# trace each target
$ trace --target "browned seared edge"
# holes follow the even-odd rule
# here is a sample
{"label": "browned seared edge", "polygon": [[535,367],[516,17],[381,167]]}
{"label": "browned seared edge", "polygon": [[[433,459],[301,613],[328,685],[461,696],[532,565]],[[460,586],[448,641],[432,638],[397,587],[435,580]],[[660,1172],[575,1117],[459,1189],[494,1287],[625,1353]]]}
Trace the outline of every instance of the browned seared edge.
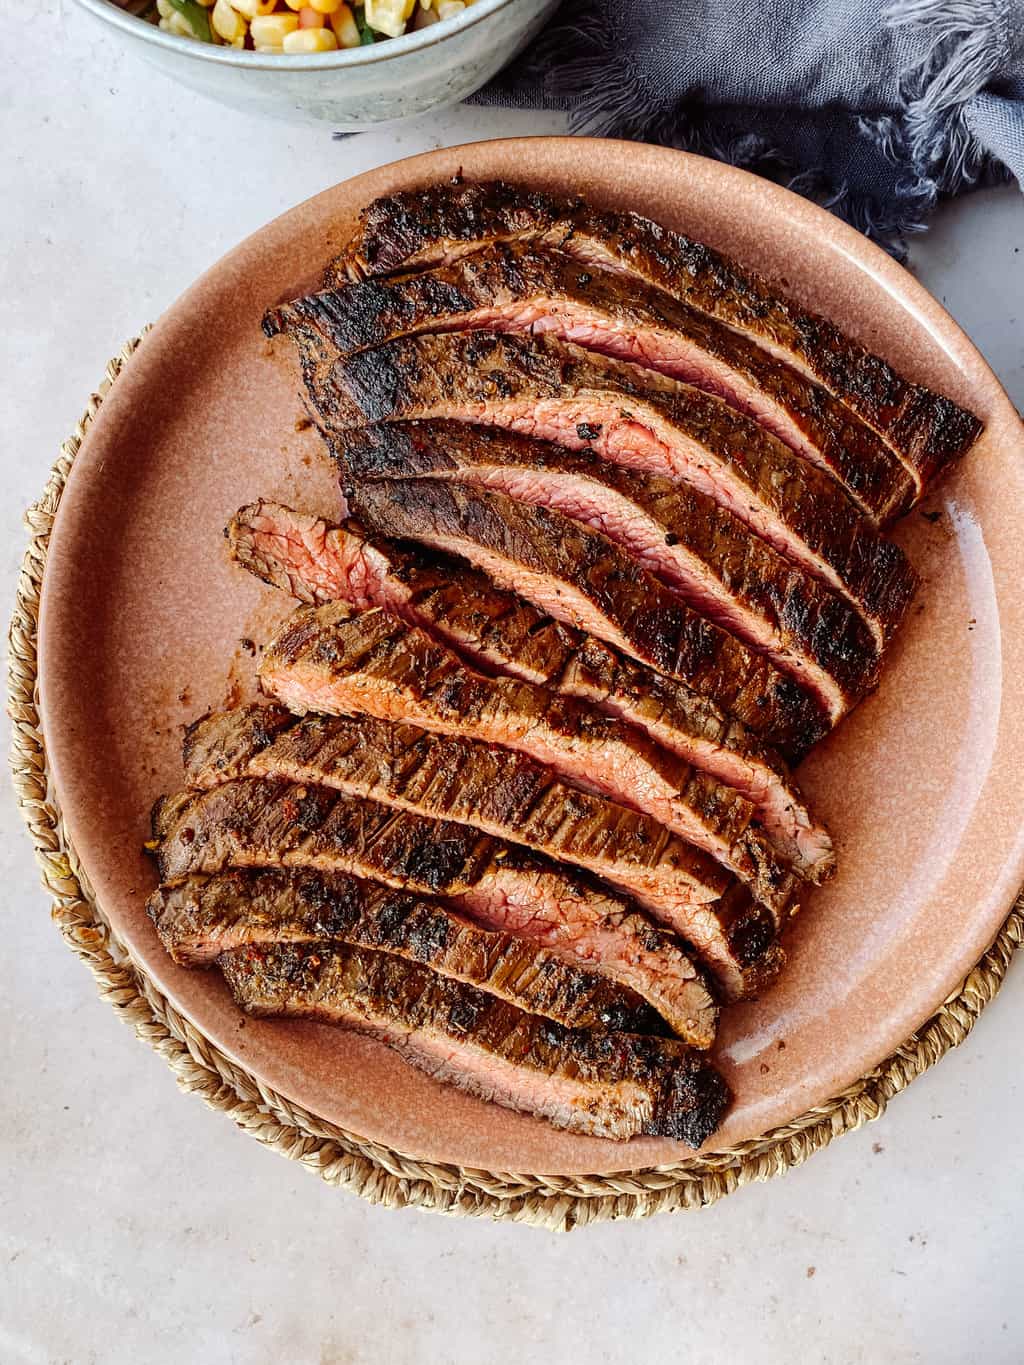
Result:
{"label": "browned seared edge", "polygon": [[703,1057],[674,1040],[594,1030],[575,1030],[524,1012],[497,998],[394,957],[347,945],[290,944],[237,949],[221,958],[223,973],[240,1006],[253,1013],[297,1016],[344,1024],[384,1041],[430,1076],[505,1107],[524,1109],[570,1131],[620,1140],[643,1134],[671,1137],[698,1148],[716,1129],[730,1097],[725,1083]]}
{"label": "browned seared edge", "polygon": [[571,1028],[597,1027],[635,1033],[665,1034],[667,1026],[654,1009],[628,988],[509,933],[484,930],[441,903],[344,874],[302,869],[245,869],[189,878],[176,886],[161,888],[150,897],[147,908],[164,946],[178,964],[193,966],[210,965],[225,952],[248,946],[338,941],[394,955],[419,964]]}
{"label": "browned seared edge", "polygon": [[518,754],[460,738],[440,737],[406,725],[392,725],[367,717],[291,716],[266,743],[267,724],[261,707],[237,711],[211,714],[192,727],[192,761],[186,760],[186,779],[191,786],[206,787],[240,776],[257,776],[322,786],[436,820],[452,820],[596,874],[644,904],[656,919],[681,932],[728,988],[742,980],[743,965],[733,942],[739,922],[758,918],[746,895],[733,890],[710,901],[694,901],[692,889],[674,865],[675,841],[653,822],[618,809],[591,794],[562,786],[549,771]]}
{"label": "browned seared edge", "polygon": [[622,272],[666,292],[691,308],[748,337],[820,383],[890,445],[912,475],[919,493],[936,474],[966,454],[981,432],[981,422],[949,399],[911,382],[826,319],[799,307],[762,276],[745,270],[713,249],[633,213],[597,213],[581,199],[566,201],[497,181],[474,184],[444,182],[378,199],[363,211],[357,232],[343,255],[328,269],[326,283],[333,287],[350,279],[434,265],[496,241],[518,240],[553,246],[583,262]]}
{"label": "browned seared edge", "polygon": [[465,666],[454,653],[384,612],[353,617],[330,606],[299,609],[269,646],[258,670],[262,687],[293,710],[340,715],[357,713],[410,723],[445,735],[459,734],[527,754],[584,790],[610,799],[601,808],[623,834],[635,828],[639,814],[649,817],[636,844],[647,853],[631,865],[629,889],[675,922],[675,905],[716,900],[728,886],[727,868],[749,885],[755,897],[781,917],[794,892],[793,876],[752,824],[753,807],[735,792],[689,770],[679,759],[650,744],[646,737],[593,712],[582,704],[513,678],[490,678]]}
{"label": "browned seared edge", "polygon": [[[502,561],[540,569],[558,583],[588,581],[601,572],[624,598],[628,581],[615,569],[630,561],[635,583],[647,585],[642,573],[653,575],[677,601],[753,650],[815,699],[835,724],[878,684],[879,652],[870,631],[848,602],[795,567],[718,503],[692,487],[633,470],[546,442],[459,422],[411,422],[369,427],[343,434],[334,444],[351,510],[374,529],[383,532],[389,515],[430,522],[430,490],[419,507],[413,490],[402,491],[412,478],[480,488],[486,498],[472,502],[470,526],[453,530],[451,551],[469,536],[478,558],[502,550]],[[543,510],[538,513],[515,511],[515,521],[497,543],[482,536],[489,525],[478,509],[489,504],[504,509],[506,497]],[[728,644],[725,666],[733,666],[736,645]],[[380,505],[380,513],[363,512],[363,500]],[[563,524],[564,517],[583,524],[591,534]],[[458,491],[448,497],[466,507],[467,495]],[[442,529],[436,528],[429,543],[440,546]],[[601,538],[613,541],[616,551],[603,550]],[[394,533],[422,540],[413,529]]]}
{"label": "browned seared edge", "polygon": [[579,261],[561,252],[501,241],[423,273],[392,279],[373,278],[332,291],[304,297],[275,311],[276,325],[285,329],[289,318],[316,326],[343,353],[376,346],[395,338],[425,332],[479,329],[518,332],[544,332],[621,360],[631,361],[708,391],[759,422],[800,455],[829,472],[869,517],[882,523],[906,511],[916,495],[916,484],[887,443],[821,386],[733,330],[637,280],[592,265],[582,271]]}
{"label": "browned seared edge", "polygon": [[821,727],[821,705],[795,680],[781,673],[772,663],[685,605],[616,545],[560,513],[519,503],[503,494],[425,479],[361,485],[350,500],[362,523],[377,534],[460,555],[486,573],[499,586],[516,593],[566,625],[585,630],[631,658],[709,698],[718,707],[771,733],[791,733]]}
{"label": "browned seared edge", "polygon": [[544,337],[529,337],[481,332],[428,335],[402,339],[345,358],[314,329],[306,326],[292,334],[299,347],[310,401],[325,434],[330,438],[370,422],[438,418],[509,427],[577,449],[589,449],[614,462],[690,484],[710,494],[795,564],[847,598],[883,646],[901,622],[918,581],[903,552],[861,515],[832,478],[795,455],[775,437],[714,397],[657,374]]}
{"label": "browned seared edge", "polygon": [[[634,724],[656,742],[742,792],[756,806],[762,823],[781,851],[815,881],[827,876],[835,865],[828,833],[814,820],[781,759],[762,744],[742,724],[687,687],[636,664],[603,642],[561,624],[520,598],[500,590],[463,562],[436,553],[430,558],[404,547],[271,503],[263,502],[241,509],[226,530],[232,555],[250,572],[310,604],[343,601],[358,610],[383,608],[455,649],[483,669],[509,674],[591,702],[604,712]],[[813,731],[792,740],[802,751],[817,737]]]}
{"label": "browned seared edge", "polygon": [[[611,539],[697,612],[766,656],[773,665],[816,696],[834,724],[878,684],[879,651],[867,627],[846,601],[796,568],[719,503],[693,487],[626,468],[581,452],[500,430],[453,422],[389,423],[345,433],[332,445],[353,510],[382,530],[390,501],[399,501],[390,488],[381,493],[382,512],[375,518],[360,514],[360,498],[373,498],[364,485],[418,478],[465,483],[564,515]],[[562,536],[560,518],[525,518],[524,536],[511,529],[501,545],[523,541],[535,523],[543,543],[534,550],[535,563],[547,538],[555,537],[550,564],[573,582],[587,562],[569,556],[570,543],[598,551],[602,542]],[[479,542],[484,518],[474,516],[472,531]]]}
{"label": "browned seared edge", "polygon": [[[521,936],[575,965],[601,972],[632,989],[655,1008],[677,1034],[697,1046],[711,1046],[718,1013],[701,974],[673,935],[659,929],[628,903],[579,872],[454,822],[437,821],[329,790],[279,779],[235,778],[203,792],[187,791],[161,799],[153,812],[160,882],[171,887],[193,876],[217,874],[234,867],[314,869],[328,874],[343,873],[419,895],[438,897],[485,928]],[[770,977],[781,963],[770,914],[748,905],[737,913],[731,931],[736,953],[733,991],[754,991]]]}

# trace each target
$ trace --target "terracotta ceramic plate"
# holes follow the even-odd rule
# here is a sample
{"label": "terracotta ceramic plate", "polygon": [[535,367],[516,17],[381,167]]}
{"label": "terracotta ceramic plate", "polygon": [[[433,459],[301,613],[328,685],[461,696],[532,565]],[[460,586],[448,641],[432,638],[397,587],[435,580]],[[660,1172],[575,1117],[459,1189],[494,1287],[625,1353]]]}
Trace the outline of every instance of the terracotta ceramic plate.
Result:
{"label": "terracotta ceramic plate", "polygon": [[864,1074],[923,1022],[988,946],[1024,877],[1024,619],[1022,615],[1024,468],[1022,427],[999,384],[962,332],[910,276],[852,230],[804,201],[745,173],[681,153],[624,143],[534,139],[485,143],[413,158],[351,180],[290,212],[245,242],[200,279],[159,322],[107,399],[73,469],[54,531],[43,596],[40,673],[44,724],[59,802],[101,906],[149,974],[206,1036],[286,1096],[350,1130],[421,1158],[531,1173],[606,1172],[680,1160],[687,1149],[664,1139],[618,1144],[573,1136],[434,1084],[379,1045],[324,1026],[243,1020],[216,973],[180,971],[162,951],[142,909],[154,875],[141,850],[153,798],[179,785],[181,726],[206,708],[238,699],[252,687],[251,649],[285,613],[288,603],[228,564],[220,531],[237,506],[262,494],[331,516],[339,499],[315,434],[302,426],[296,368],[270,353],[258,327],[263,309],[306,288],[350,231],[359,208],[377,195],[453,175],[514,178],[545,190],[585,193],[601,204],[635,209],[707,241],[776,278],[797,298],[835,319],[906,372],[975,410],[987,423],[983,439],[961,469],[898,532],[925,581],[914,614],[894,648],[882,688],[802,767],[802,783],[837,837],[841,874],[812,898],[789,935],[790,965],[765,998],[726,1013],[718,1053],[737,1100],[715,1144],[731,1144],[789,1120]]}

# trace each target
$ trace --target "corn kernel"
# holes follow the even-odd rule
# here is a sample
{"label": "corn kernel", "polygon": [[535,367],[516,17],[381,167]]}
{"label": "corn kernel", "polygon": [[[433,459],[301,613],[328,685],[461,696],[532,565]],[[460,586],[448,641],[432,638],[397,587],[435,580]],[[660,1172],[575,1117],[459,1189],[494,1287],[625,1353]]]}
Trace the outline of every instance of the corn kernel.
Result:
{"label": "corn kernel", "polygon": [[336,12],[342,3],[342,0],[308,0],[311,7],[319,13],[325,15],[330,15]]}
{"label": "corn kernel", "polygon": [[299,12],[307,4],[307,0],[285,0],[285,2],[292,11]]}
{"label": "corn kernel", "polygon": [[261,46],[282,46],[284,37],[298,29],[298,16],[292,13],[276,13],[253,17],[250,24],[250,31],[254,44]]}
{"label": "corn kernel", "polygon": [[284,52],[290,55],[324,52],[336,50],[338,43],[331,29],[320,27],[318,28],[302,28],[286,35],[283,41]]}
{"label": "corn kernel", "polygon": [[156,0],[158,13],[162,19],[169,19],[176,12],[168,0]]}
{"label": "corn kernel", "polygon": [[283,55],[283,47],[279,44],[254,44],[254,51],[263,54],[270,54]]}
{"label": "corn kernel", "polygon": [[404,33],[406,24],[414,8],[415,0],[366,0],[365,7],[366,23],[374,30],[392,37],[398,37]]}
{"label": "corn kernel", "polygon": [[249,19],[270,15],[275,8],[276,0],[233,0],[232,6]]}
{"label": "corn kernel", "polygon": [[200,5],[205,8],[212,8],[215,4],[217,0],[196,0]]}
{"label": "corn kernel", "polygon": [[211,20],[211,25],[215,33],[226,42],[233,44],[240,40],[244,41],[247,30],[246,20],[225,0],[215,0]]}
{"label": "corn kernel", "polygon": [[360,46],[361,41],[360,34],[350,7],[347,3],[341,3],[338,7],[330,16],[330,25],[336,37],[340,47],[346,49]]}
{"label": "corn kernel", "polygon": [[322,28],[326,27],[327,17],[318,13],[310,7],[306,5],[299,13],[299,30]]}
{"label": "corn kernel", "polygon": [[440,19],[444,20],[464,11],[466,7],[462,0],[438,0],[437,11]]}

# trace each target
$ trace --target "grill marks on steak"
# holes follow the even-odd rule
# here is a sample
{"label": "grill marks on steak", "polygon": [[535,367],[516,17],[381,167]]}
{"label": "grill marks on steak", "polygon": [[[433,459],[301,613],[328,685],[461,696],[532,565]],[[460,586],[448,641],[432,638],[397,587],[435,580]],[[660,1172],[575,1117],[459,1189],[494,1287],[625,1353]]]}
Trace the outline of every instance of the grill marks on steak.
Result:
{"label": "grill marks on steak", "polygon": [[[629,987],[653,1006],[675,1032],[700,1047],[711,1046],[718,1013],[700,974],[673,934],[660,930],[627,903],[579,874],[454,822],[434,821],[320,788],[267,779],[239,778],[203,792],[186,791],[159,801],[152,813],[160,881],[173,884],[195,875],[219,873],[230,867],[309,868],[329,874],[344,873],[421,895],[438,896],[486,928],[509,932],[538,944],[566,961],[600,971]],[[782,962],[768,911],[750,906],[729,928],[736,958],[725,989],[732,998],[754,993],[775,974]]]}
{"label": "grill marks on steak", "polygon": [[440,903],[346,875],[303,870],[234,869],[211,876],[192,877],[175,887],[160,889],[151,896],[146,907],[165,948],[179,965],[211,965],[222,953],[252,945],[340,941],[407,959],[493,995],[531,1013],[542,1015],[572,1028],[599,1027],[638,1033],[664,1034],[666,1026],[654,1010],[631,991],[594,972],[565,962],[546,950],[506,933],[483,930]]}
{"label": "grill marks on steak", "polygon": [[877,684],[878,651],[867,627],[847,603],[790,564],[735,517],[695,489],[617,466],[592,455],[511,434],[447,421],[386,425],[348,433],[334,447],[348,485],[358,489],[368,482],[416,477],[442,478],[494,490],[519,501],[552,509],[591,527],[631,553],[692,608],[757,649],[817,696],[834,724]]}
{"label": "grill marks on steak", "polygon": [[223,749],[227,769],[221,773],[204,763],[186,762],[186,782],[191,786],[206,788],[228,776],[282,777],[299,784],[312,783],[438,819],[451,819],[581,867],[615,881],[617,876],[628,882],[628,868],[642,869],[641,876],[663,863],[666,874],[681,861],[688,899],[717,899],[727,882],[717,871],[694,887],[687,865],[693,861],[655,821],[591,793],[566,787],[551,771],[525,755],[458,736],[433,734],[411,725],[393,725],[370,716],[289,715],[289,723],[265,749],[245,741],[245,722],[257,731],[263,724],[260,705],[242,711],[214,714],[197,723],[203,747],[230,730],[234,744]]}
{"label": "grill marks on steak", "polygon": [[[466,564],[436,556],[432,562],[411,549],[384,542],[371,542],[363,535],[275,504],[261,502],[241,509],[227,529],[232,556],[249,572],[311,604],[340,600],[358,609],[382,608],[488,667],[576,696],[640,728],[652,739],[734,788],[753,802],[769,837],[802,874],[821,881],[834,869],[833,846],[826,830],[814,820],[783,763],[742,724],[687,687],[633,662],[609,646],[545,616],[527,602],[497,588]],[[814,732],[783,735],[791,749],[804,750],[818,737]]]}
{"label": "grill marks on steak", "polygon": [[328,437],[369,422],[417,418],[445,418],[509,428],[575,449],[589,448],[617,464],[689,484],[721,504],[787,558],[847,598],[864,617],[880,648],[900,623],[916,585],[916,576],[899,547],[883,539],[829,476],[795,456],[780,441],[714,397],[629,364],[600,357],[545,336],[532,338],[483,332],[418,336],[343,358],[315,332],[295,333],[313,406]]}
{"label": "grill marks on steak", "polygon": [[411,963],[356,947],[318,944],[239,949],[221,959],[225,977],[240,1007],[251,1013],[311,1018],[356,1028],[388,1044],[427,1074],[488,1100],[546,1118],[556,1126],[594,1136],[624,1140],[640,1133],[672,1137],[699,1147],[716,1128],[729,1099],[724,1081],[705,1060],[677,1041],[601,1031],[568,1029]]}
{"label": "grill marks on steak", "polygon": [[[677,905],[719,899],[728,884],[726,866],[750,886],[757,900],[781,914],[791,899],[795,881],[760,832],[751,826],[752,805],[648,742],[645,736],[614,723],[576,702],[512,678],[488,678],[464,666],[451,652],[384,612],[349,618],[332,605],[298,611],[267,649],[258,671],[263,688],[295,711],[367,715],[408,722],[442,734],[459,734],[525,753],[586,789],[619,803],[604,816],[626,829],[627,807],[655,818],[644,826],[643,845],[657,856],[656,877],[632,867],[628,889],[675,922]],[[698,846],[667,836],[670,828]]]}
{"label": "grill marks on steak", "polygon": [[868,516],[880,522],[897,516],[912,504],[916,484],[891,449],[826,390],[724,325],[635,280],[590,265],[585,271],[570,256],[517,243],[495,243],[423,274],[385,280],[373,278],[338,290],[304,297],[275,310],[270,326],[287,331],[291,320],[314,325],[343,353],[375,346],[397,337],[450,330],[546,333],[616,359],[637,363],[710,392],[764,427],[797,453],[833,476]]}
{"label": "grill marks on steak", "polygon": [[245,721],[256,731],[263,724],[257,707],[205,717],[197,726],[204,747],[211,747],[218,733],[230,734],[235,743],[223,768],[186,761],[186,782],[200,789],[237,776],[256,776],[321,786],[435,819],[453,820],[593,872],[627,892],[634,890],[655,916],[689,940],[704,961],[731,973],[736,963],[731,934],[738,917],[747,914],[747,894],[736,890],[708,904],[687,904],[671,886],[673,841],[653,822],[590,795],[565,788],[548,771],[517,754],[468,741],[435,736],[411,726],[390,726],[374,719],[315,716],[294,719],[269,748],[259,750],[244,741]]}
{"label": "grill marks on steak", "polygon": [[368,206],[344,255],[326,273],[329,287],[351,279],[447,263],[496,241],[527,242],[559,249],[583,264],[611,270],[664,291],[688,307],[751,339],[770,355],[814,379],[884,440],[903,462],[918,492],[935,474],[967,453],[982,429],[978,419],[948,399],[910,381],[821,316],[802,309],[767,280],[705,246],[635,214],[596,212],[579,199],[566,201],[500,183],[440,184],[381,198]]}
{"label": "grill marks on steak", "polygon": [[372,531],[462,555],[500,586],[512,591],[564,623],[589,632],[659,672],[682,682],[746,722],[762,720],[766,713],[777,718],[774,729],[790,733],[828,727],[821,705],[795,680],[781,673],[772,663],[687,607],[623,550],[603,536],[554,510],[519,503],[501,493],[429,479],[352,486],[351,504]]}

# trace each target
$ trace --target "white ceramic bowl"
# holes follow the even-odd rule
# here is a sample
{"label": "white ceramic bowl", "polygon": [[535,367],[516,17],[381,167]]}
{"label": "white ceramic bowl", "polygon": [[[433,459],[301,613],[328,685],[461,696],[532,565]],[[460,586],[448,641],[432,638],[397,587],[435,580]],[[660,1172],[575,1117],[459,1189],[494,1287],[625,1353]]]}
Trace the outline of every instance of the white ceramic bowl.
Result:
{"label": "white ceramic bowl", "polygon": [[359,48],[304,56],[269,55],[177,37],[131,15],[108,0],[78,0],[83,7],[128,41],[139,53],[169,75],[205,95],[241,109],[296,121],[323,120],[338,128],[355,130],[372,124],[406,118],[460,102],[484,85],[538,32],[558,0],[479,0],[456,16],[398,38]]}

